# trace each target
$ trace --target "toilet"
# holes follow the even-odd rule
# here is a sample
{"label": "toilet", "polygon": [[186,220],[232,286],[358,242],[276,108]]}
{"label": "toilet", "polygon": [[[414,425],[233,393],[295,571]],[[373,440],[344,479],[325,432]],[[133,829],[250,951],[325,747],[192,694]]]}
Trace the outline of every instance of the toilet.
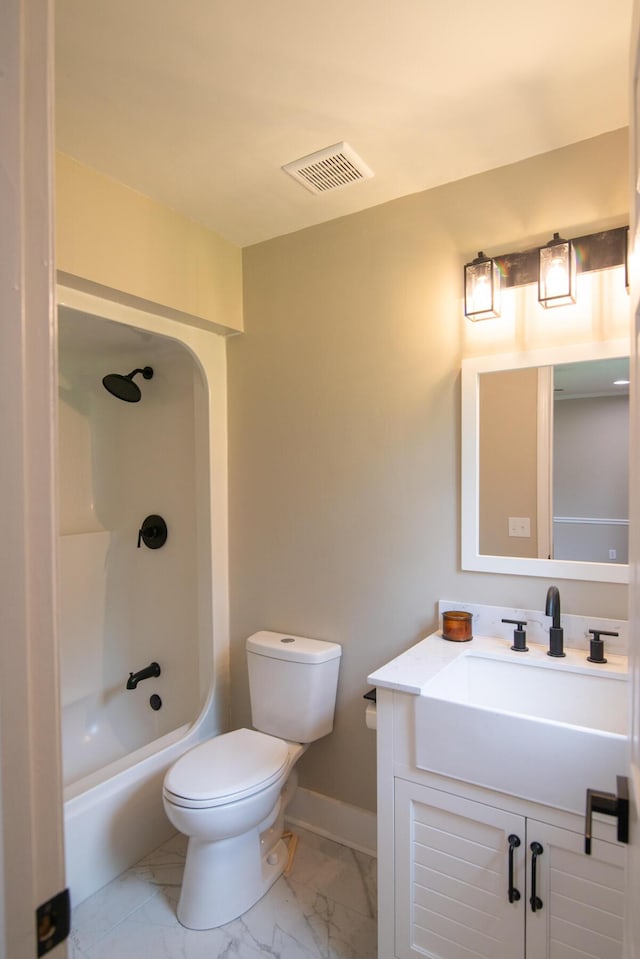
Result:
{"label": "toilet", "polygon": [[253,729],[242,728],[207,740],[183,755],[166,773],[163,786],[163,801],[166,814],[174,827],[190,838],[177,914],[180,924],[192,929],[211,929],[226,923],[243,914],[266,893],[285,868],[289,852],[282,838],[285,808],[295,792],[296,777],[294,765],[310,743],[332,732],[341,648],[338,644],[262,630],[249,637],[246,643]]}

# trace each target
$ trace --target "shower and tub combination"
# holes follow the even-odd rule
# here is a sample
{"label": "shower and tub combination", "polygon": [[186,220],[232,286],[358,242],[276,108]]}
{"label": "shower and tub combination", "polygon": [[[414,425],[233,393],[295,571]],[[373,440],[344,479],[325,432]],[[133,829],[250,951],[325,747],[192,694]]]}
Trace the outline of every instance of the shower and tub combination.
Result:
{"label": "shower and tub combination", "polygon": [[167,768],[188,748],[223,729],[228,643],[226,464],[225,349],[223,336],[73,290],[59,287],[59,583],[62,731],[67,879],[75,905],[173,834],[162,808],[162,778]]}

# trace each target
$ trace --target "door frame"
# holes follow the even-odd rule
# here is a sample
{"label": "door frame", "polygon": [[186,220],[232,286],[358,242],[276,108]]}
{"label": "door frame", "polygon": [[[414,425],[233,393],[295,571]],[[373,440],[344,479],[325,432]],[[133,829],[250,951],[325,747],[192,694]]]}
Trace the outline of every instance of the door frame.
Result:
{"label": "door frame", "polygon": [[[631,819],[626,878],[626,904],[637,901],[637,891],[640,880],[640,534],[640,495],[637,491],[640,480],[640,366],[640,272],[638,265],[640,248],[640,0],[634,0],[631,25],[629,102],[630,106],[630,234],[629,238],[631,295],[630,406],[630,465],[629,488],[630,492],[629,593],[629,654],[630,696],[630,761]],[[640,959],[640,916],[637,909],[626,908],[624,953],[625,959]]]}
{"label": "door frame", "polygon": [[543,366],[538,369],[537,396],[537,557],[543,559],[551,559],[553,555],[553,400],[553,367]]}
{"label": "door frame", "polygon": [[[56,523],[55,467],[56,369],[53,236],[53,0],[4,0],[0,7],[0,207],[0,414],[0,488],[3,494],[2,549],[0,553],[0,950],[0,955],[20,959],[36,955],[35,909],[64,888],[64,866],[56,608]],[[67,956],[64,942],[49,953],[58,957]]]}

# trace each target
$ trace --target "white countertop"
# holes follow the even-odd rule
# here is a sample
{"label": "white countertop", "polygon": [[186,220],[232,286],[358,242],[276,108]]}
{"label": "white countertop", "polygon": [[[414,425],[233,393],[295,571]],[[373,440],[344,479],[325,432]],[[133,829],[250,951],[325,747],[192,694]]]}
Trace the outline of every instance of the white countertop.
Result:
{"label": "white countertop", "polygon": [[[467,642],[456,642],[443,639],[440,632],[433,633],[369,675],[366,680],[373,686],[419,695],[423,692],[424,686],[442,669],[459,656],[470,652],[503,657],[515,657],[516,662],[524,659],[549,668],[622,673],[627,673],[627,658],[619,652],[622,642],[626,642],[626,622],[574,616],[563,617],[565,632],[565,658],[554,658],[547,656],[548,644],[533,641],[542,638],[540,628],[528,630],[527,642],[528,652],[511,651],[513,626],[501,623],[502,618],[525,619],[532,623],[531,611],[453,603],[442,601],[439,609],[467,609],[473,613],[474,638]],[[607,629],[620,632],[620,638],[615,643],[604,636],[606,664],[594,664],[587,661],[589,653],[589,628]],[[494,635],[476,634],[477,627],[490,624]]]}

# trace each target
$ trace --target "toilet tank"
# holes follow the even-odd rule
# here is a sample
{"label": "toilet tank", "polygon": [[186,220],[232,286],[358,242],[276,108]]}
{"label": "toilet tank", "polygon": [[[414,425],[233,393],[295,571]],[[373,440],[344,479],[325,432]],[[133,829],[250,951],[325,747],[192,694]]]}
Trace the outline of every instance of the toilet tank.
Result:
{"label": "toilet tank", "polygon": [[294,742],[309,743],[332,732],[341,649],[341,645],[282,633],[260,631],[249,637],[246,643],[253,727],[259,731]]}

